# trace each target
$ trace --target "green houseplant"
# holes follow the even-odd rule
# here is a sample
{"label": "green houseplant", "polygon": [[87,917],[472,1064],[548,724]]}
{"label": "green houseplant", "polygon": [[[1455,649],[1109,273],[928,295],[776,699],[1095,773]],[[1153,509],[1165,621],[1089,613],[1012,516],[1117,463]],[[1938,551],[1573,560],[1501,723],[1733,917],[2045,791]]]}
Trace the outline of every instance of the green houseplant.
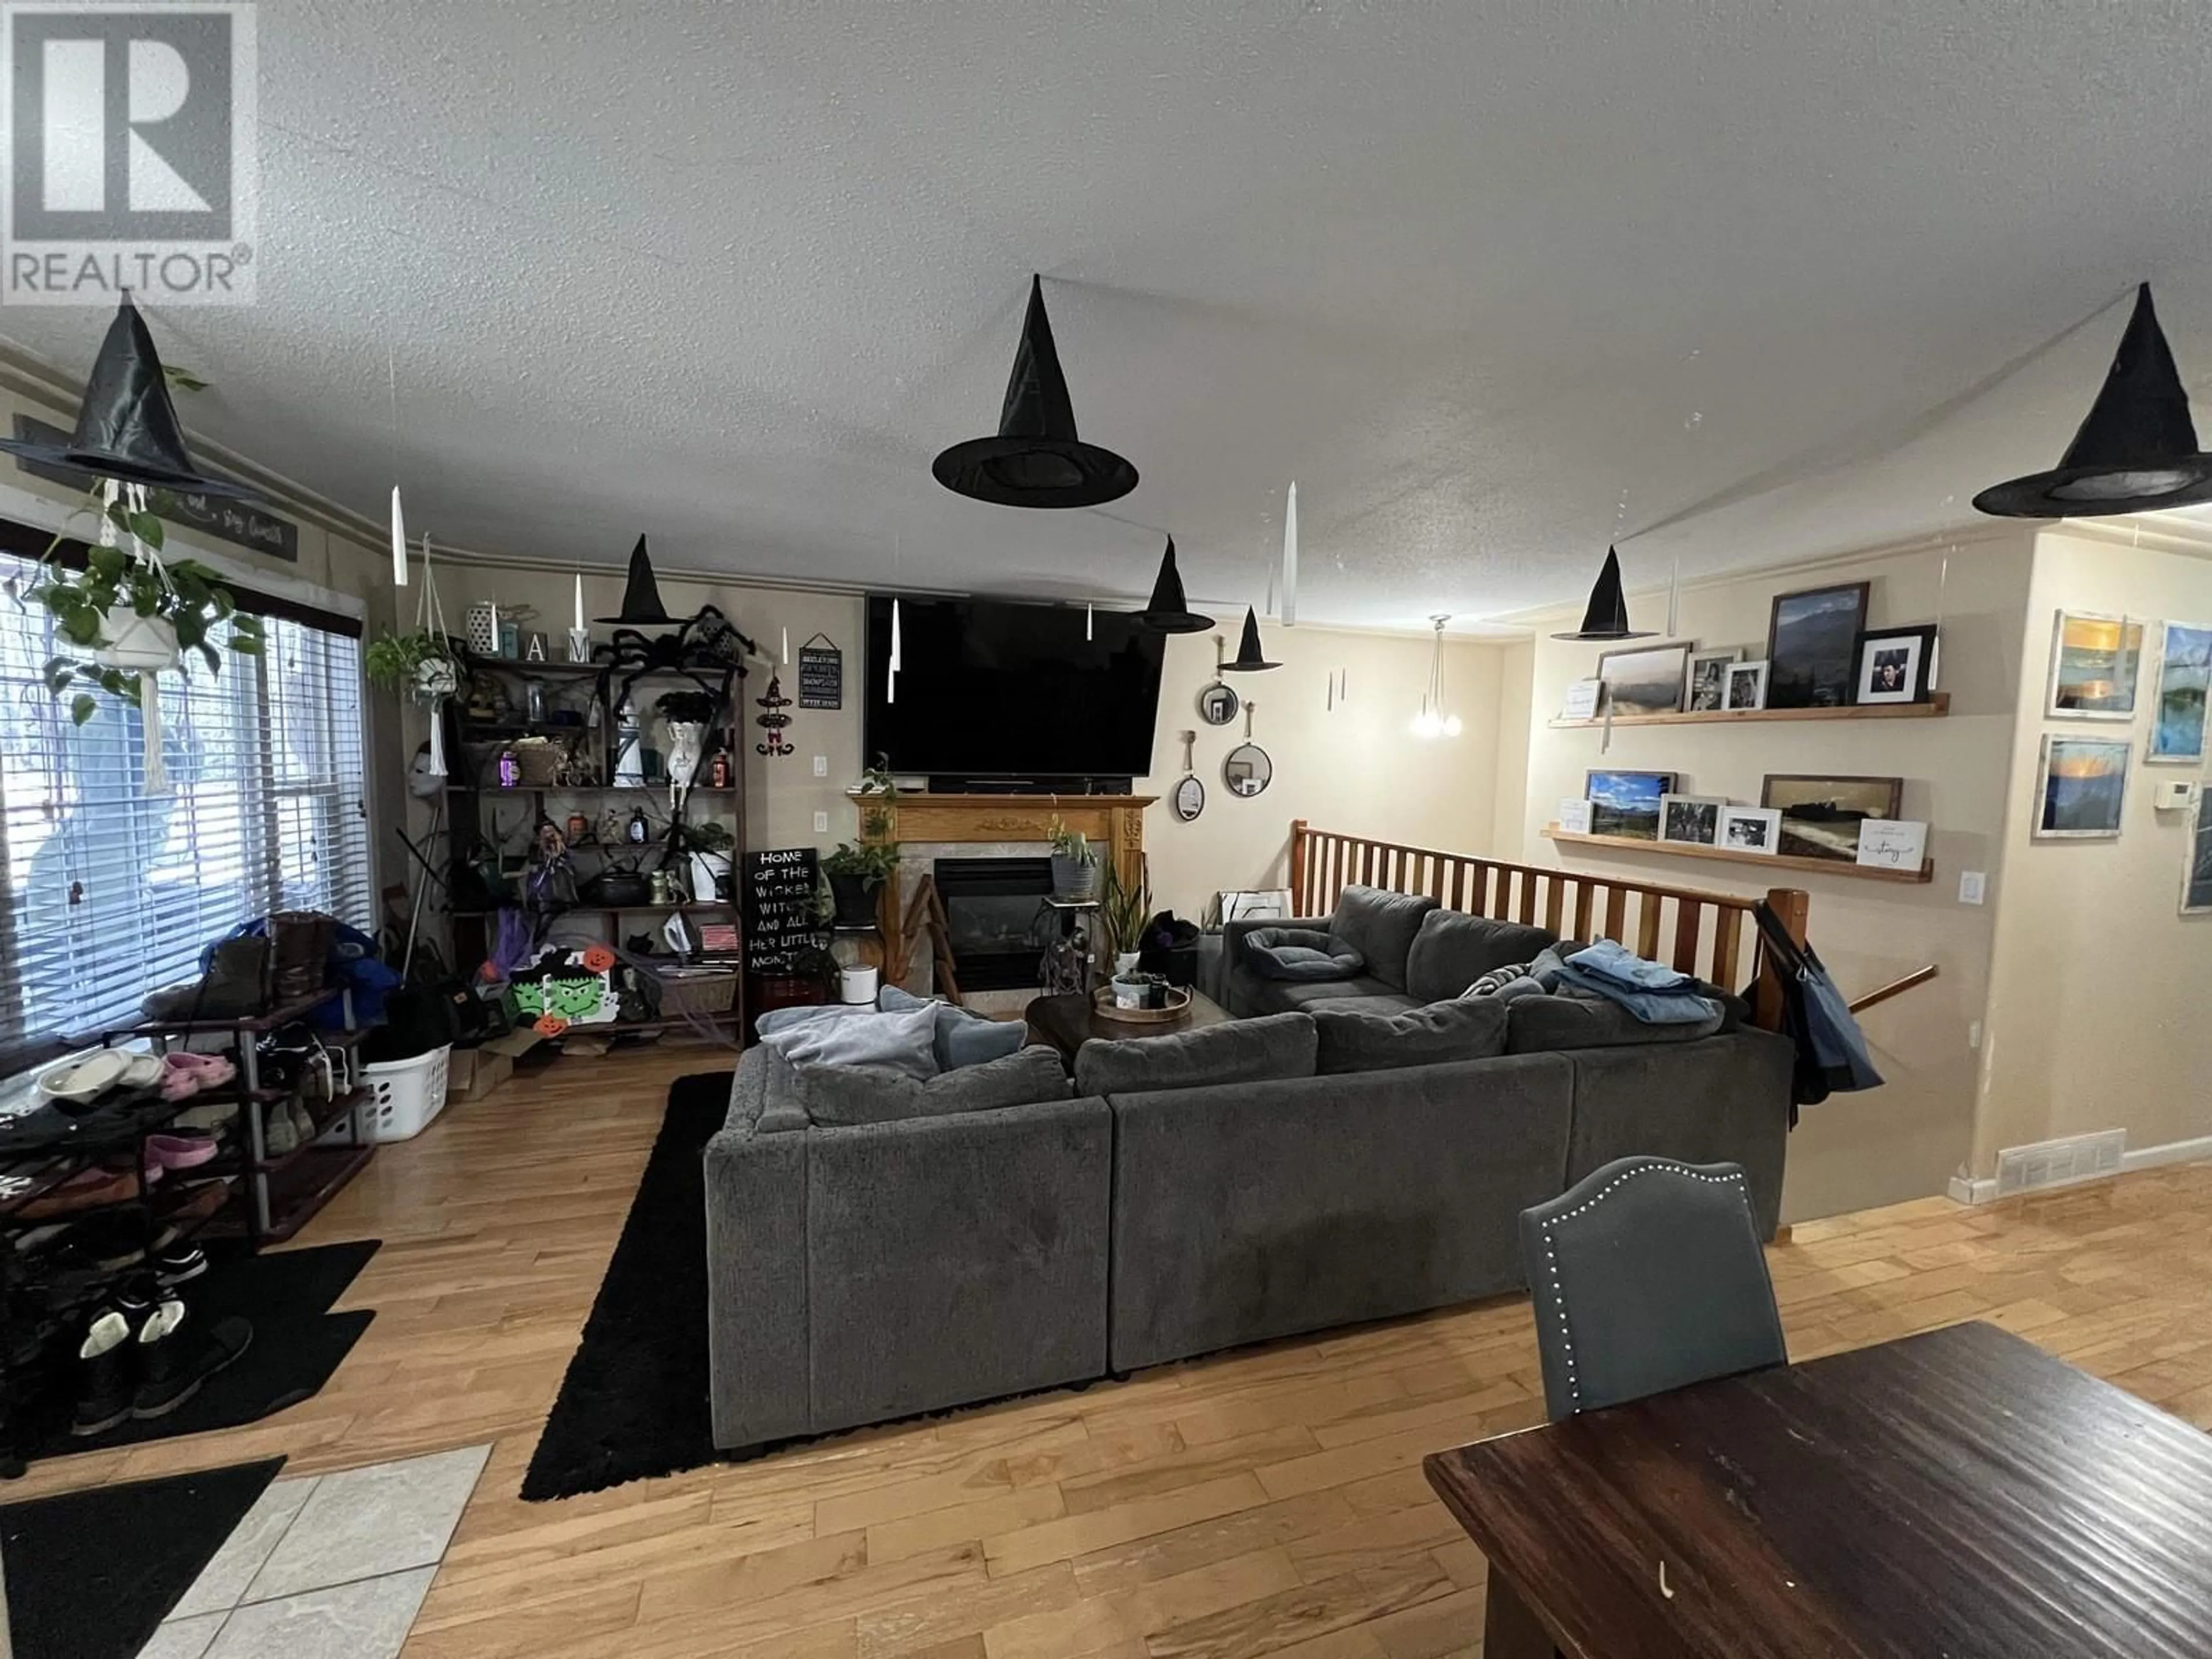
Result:
{"label": "green houseplant", "polygon": [[1097,895],[1098,860],[1085,833],[1069,829],[1056,815],[1052,821],[1050,835],[1054,897],[1065,901],[1086,902]]}
{"label": "green houseplant", "polygon": [[901,849],[896,837],[896,806],[900,793],[882,756],[875,764],[866,769],[854,793],[861,840],[842,843],[822,859],[820,867],[831,891],[833,926],[842,928],[866,928],[878,925],[876,894],[897,868]]}
{"label": "green houseplant", "polygon": [[1133,885],[1124,882],[1116,866],[1110,860],[1103,864],[1101,877],[1099,927],[1102,946],[1117,976],[1135,968],[1142,933],[1151,912],[1151,896],[1147,878],[1141,872]]}

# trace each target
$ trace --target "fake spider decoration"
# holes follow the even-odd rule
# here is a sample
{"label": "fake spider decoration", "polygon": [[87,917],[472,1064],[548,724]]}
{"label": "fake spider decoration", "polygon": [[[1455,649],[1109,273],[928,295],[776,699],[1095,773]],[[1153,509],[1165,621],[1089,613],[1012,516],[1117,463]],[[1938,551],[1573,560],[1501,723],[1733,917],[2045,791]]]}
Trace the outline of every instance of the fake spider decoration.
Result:
{"label": "fake spider decoration", "polygon": [[635,628],[616,628],[607,641],[593,647],[592,660],[600,665],[599,692],[604,708],[621,708],[637,679],[655,674],[680,674],[722,704],[728,700],[732,678],[744,676],[743,656],[758,653],[758,647],[733,626],[718,608],[709,604],[672,633],[651,636]]}

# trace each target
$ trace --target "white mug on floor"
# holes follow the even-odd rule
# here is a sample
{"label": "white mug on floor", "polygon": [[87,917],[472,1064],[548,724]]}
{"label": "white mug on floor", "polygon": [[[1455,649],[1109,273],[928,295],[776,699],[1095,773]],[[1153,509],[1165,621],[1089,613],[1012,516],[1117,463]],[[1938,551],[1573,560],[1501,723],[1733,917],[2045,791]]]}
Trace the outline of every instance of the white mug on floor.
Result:
{"label": "white mug on floor", "polygon": [[849,1005],[864,1005],[874,1002],[878,994],[878,969],[873,967],[852,967],[841,969],[841,1001]]}

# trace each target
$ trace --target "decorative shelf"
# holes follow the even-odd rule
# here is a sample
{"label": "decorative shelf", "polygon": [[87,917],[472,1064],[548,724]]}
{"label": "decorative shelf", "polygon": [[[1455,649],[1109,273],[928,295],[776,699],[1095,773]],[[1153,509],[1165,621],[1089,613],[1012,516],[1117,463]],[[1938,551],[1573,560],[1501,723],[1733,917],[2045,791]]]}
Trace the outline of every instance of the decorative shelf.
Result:
{"label": "decorative shelf", "polygon": [[1770,854],[1680,842],[1592,835],[1563,830],[1555,823],[1545,825],[1541,835],[1555,842],[1680,857],[1735,862],[1766,868],[1776,868],[1896,884],[1923,884],[1933,880],[1934,861],[1924,859],[1917,872],[1886,869],[1829,860],[1777,854]]}
{"label": "decorative shelf", "polygon": [[[1938,691],[1925,703],[1857,705],[1831,708],[1736,709],[1615,715],[1609,723],[1615,728],[1657,726],[1865,719],[1880,720],[1939,718],[1949,714],[1950,694]],[[1590,719],[1553,718],[1548,723],[1553,729],[1602,728],[1608,722],[1602,715]]]}

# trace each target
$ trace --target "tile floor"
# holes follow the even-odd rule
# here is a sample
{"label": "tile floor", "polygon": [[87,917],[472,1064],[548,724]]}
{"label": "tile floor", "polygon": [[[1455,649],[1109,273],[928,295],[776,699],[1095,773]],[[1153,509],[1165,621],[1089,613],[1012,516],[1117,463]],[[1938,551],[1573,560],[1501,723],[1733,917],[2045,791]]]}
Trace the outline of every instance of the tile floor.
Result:
{"label": "tile floor", "polygon": [[320,1476],[272,1482],[141,1652],[141,1659],[394,1659],[403,1644],[491,1448],[479,1445]]}

